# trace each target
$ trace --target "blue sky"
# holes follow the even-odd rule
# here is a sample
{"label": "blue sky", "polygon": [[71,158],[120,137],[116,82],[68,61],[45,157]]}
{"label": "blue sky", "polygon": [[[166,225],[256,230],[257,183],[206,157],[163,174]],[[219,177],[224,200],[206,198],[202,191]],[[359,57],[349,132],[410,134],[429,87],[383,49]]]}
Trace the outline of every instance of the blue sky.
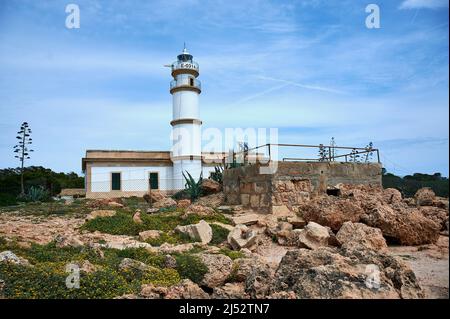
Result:
{"label": "blue sky", "polygon": [[[59,171],[81,171],[81,160],[86,149],[170,150],[171,97],[167,89],[171,78],[165,64],[173,62],[185,43],[200,65],[202,88],[200,107],[204,128],[251,127],[278,127],[280,143],[327,144],[333,135],[339,145],[365,146],[371,140],[381,151],[383,164],[391,172],[402,175],[418,172],[448,174],[449,148],[448,0],[405,0],[374,1],[343,0],[275,1],[252,0],[232,1],[169,0],[153,1],[5,1],[0,3],[0,167],[14,167],[18,165],[12,153],[16,133],[22,121],[28,121],[33,131],[35,153],[27,165],[41,165]],[[65,7],[68,3],[78,4],[81,12],[81,29],[67,29]],[[381,29],[367,29],[365,6],[375,2],[381,9]]]}

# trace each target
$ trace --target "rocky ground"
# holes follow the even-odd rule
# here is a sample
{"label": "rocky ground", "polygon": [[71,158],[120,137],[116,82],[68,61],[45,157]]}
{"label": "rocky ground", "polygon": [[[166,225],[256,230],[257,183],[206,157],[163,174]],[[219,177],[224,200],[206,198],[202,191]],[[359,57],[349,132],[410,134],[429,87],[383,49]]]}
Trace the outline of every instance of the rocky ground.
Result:
{"label": "rocky ground", "polygon": [[[339,185],[338,196],[317,196],[281,215],[266,215],[236,206],[226,206],[218,185],[211,184],[206,186],[211,194],[193,203],[185,199],[175,200],[155,191],[143,199],[83,200],[54,203],[28,204],[0,209],[0,295],[4,298],[172,298],[448,298],[449,273],[448,244],[448,200],[436,197],[430,189],[420,189],[414,198],[404,198],[394,189],[383,190],[364,186]],[[75,294],[63,287],[66,275],[64,268],[70,262],[80,265],[82,276],[81,285],[87,285]],[[36,289],[43,274],[48,281],[49,291]]]}

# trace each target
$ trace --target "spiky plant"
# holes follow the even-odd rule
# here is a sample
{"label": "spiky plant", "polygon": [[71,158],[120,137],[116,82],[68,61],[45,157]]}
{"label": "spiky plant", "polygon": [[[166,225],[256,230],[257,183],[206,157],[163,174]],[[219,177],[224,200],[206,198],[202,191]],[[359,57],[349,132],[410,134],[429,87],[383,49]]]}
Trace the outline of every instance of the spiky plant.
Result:
{"label": "spiky plant", "polygon": [[197,181],[192,177],[190,173],[186,171],[187,177],[184,172],[182,173],[185,180],[186,181],[185,186],[185,190],[188,194],[192,202],[199,198],[202,194],[202,188],[201,186],[203,178],[201,173],[198,181]]}

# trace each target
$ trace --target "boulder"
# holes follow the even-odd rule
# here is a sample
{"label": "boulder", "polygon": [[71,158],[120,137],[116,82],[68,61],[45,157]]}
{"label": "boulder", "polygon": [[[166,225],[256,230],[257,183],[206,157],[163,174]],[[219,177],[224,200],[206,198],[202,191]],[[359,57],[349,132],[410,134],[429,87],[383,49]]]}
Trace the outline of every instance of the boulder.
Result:
{"label": "boulder", "polygon": [[287,222],[291,224],[295,228],[303,228],[307,223],[304,218],[301,217],[296,215],[296,216],[287,217]]}
{"label": "boulder", "polygon": [[220,192],[222,188],[221,184],[211,179],[203,179],[201,185],[202,190],[203,194],[207,195],[214,194]]}
{"label": "boulder", "polygon": [[177,263],[176,259],[172,256],[168,254],[168,255],[165,256],[164,261],[164,267],[167,268],[173,268],[173,269],[177,268]]}
{"label": "boulder", "polygon": [[206,244],[210,242],[212,239],[212,229],[206,221],[202,220],[198,223],[184,226],[178,226],[175,228],[175,232],[182,234],[187,235],[192,239],[196,241],[200,241],[202,244]]}
{"label": "boulder", "polygon": [[254,213],[245,213],[243,214],[242,214],[231,217],[231,219],[235,225],[237,225],[241,224],[249,226],[250,225],[256,224],[262,216],[258,214]]}
{"label": "boulder", "polygon": [[155,230],[148,230],[146,231],[140,232],[139,235],[140,240],[145,241],[151,239],[155,239],[159,238],[162,232],[163,231]]}
{"label": "boulder", "polygon": [[409,208],[401,211],[397,211],[387,205],[378,204],[362,217],[361,221],[369,226],[381,229],[384,237],[389,241],[403,245],[419,245],[435,243],[439,237],[440,225],[425,217],[415,208]]}
{"label": "boulder", "polygon": [[165,299],[208,299],[211,297],[207,293],[196,284],[192,282],[192,281],[188,279],[183,279],[179,284],[172,286],[168,287],[166,292]]}
{"label": "boulder", "polygon": [[190,206],[191,204],[191,200],[187,199],[180,199],[182,200],[178,200],[177,205],[178,208],[186,208]]}
{"label": "boulder", "polygon": [[116,211],[114,210],[93,210],[88,216],[87,214],[86,220],[89,220],[100,217],[111,217],[116,215]]}
{"label": "boulder", "polygon": [[215,212],[213,208],[207,206],[196,204],[191,204],[186,210],[184,214],[183,213],[183,218],[188,218],[186,217],[193,214],[197,215],[202,216],[210,216],[215,214]]}
{"label": "boulder", "polygon": [[314,299],[318,298],[335,299],[347,298],[356,299],[385,299],[408,298],[423,298],[423,293],[412,271],[398,259],[387,254],[365,249],[348,251],[325,247],[314,250],[301,249],[288,251],[282,260],[272,282],[272,292],[293,291],[299,299]]}
{"label": "boulder", "polygon": [[264,263],[260,260],[257,258],[244,257],[242,258],[238,258],[233,261],[234,265],[233,266],[233,271],[232,275],[233,281],[240,282],[245,282],[247,278],[251,275],[254,270],[258,268],[264,267],[265,263]]}
{"label": "boulder", "polygon": [[135,223],[142,224],[143,222],[141,218],[141,213],[140,211],[136,211],[134,215],[133,216],[133,220]]}
{"label": "boulder", "polygon": [[177,206],[177,202],[173,199],[169,197],[166,197],[162,199],[153,203],[152,206],[154,208],[160,208],[173,207]]}
{"label": "boulder", "polygon": [[146,213],[149,214],[154,214],[159,212],[159,208],[155,208],[151,207],[152,208],[147,208]]}
{"label": "boulder", "polygon": [[328,242],[330,235],[328,229],[318,224],[313,222],[309,222],[304,229],[298,230],[292,230],[294,241],[297,246],[305,248],[314,249],[324,246],[328,246]]}
{"label": "boulder", "polygon": [[224,196],[223,192],[219,192],[219,193],[212,194],[210,195],[204,196],[200,198],[195,202],[199,205],[201,205],[211,207],[217,207],[221,206],[224,201],[225,196]]}
{"label": "boulder", "polygon": [[164,199],[167,197],[164,193],[159,190],[152,190],[152,191],[144,195],[143,198],[147,203],[151,203],[152,204],[159,201]]}
{"label": "boulder", "polygon": [[9,263],[17,265],[28,266],[30,266],[30,264],[28,260],[24,258],[20,257],[16,255],[11,251],[4,251],[0,253],[0,263]]}
{"label": "boulder", "polygon": [[249,294],[250,298],[256,299],[254,298],[260,299],[265,298],[272,292],[273,288],[274,271],[267,264],[263,264],[259,267],[254,267],[247,277],[245,281],[245,290],[247,294]]}
{"label": "boulder", "polygon": [[382,195],[383,201],[388,204],[390,204],[397,203],[402,201],[402,196],[401,192],[394,188],[388,188],[383,190]]}
{"label": "boulder", "polygon": [[120,263],[118,268],[121,271],[129,272],[130,271],[138,273],[142,273],[153,270],[157,270],[157,268],[148,265],[140,261],[128,258],[124,258]]}
{"label": "boulder", "polygon": [[238,250],[242,248],[249,248],[256,244],[258,238],[257,234],[250,229],[244,225],[236,225],[233,230],[228,233],[227,240],[228,242],[234,250]]}
{"label": "boulder", "polygon": [[336,235],[337,239],[343,247],[361,247],[367,249],[379,250],[383,250],[387,249],[387,245],[385,240],[380,229],[377,228],[373,228],[361,223],[345,222]]}
{"label": "boulder", "polygon": [[229,257],[222,254],[197,254],[201,262],[207,267],[208,271],[204,276],[200,284],[206,286],[210,288],[214,288],[223,285],[231,273],[233,266],[233,261]]}
{"label": "boulder", "polygon": [[215,299],[249,299],[249,295],[245,292],[245,285],[242,283],[226,283],[224,286],[220,287],[215,287],[213,290],[212,298]]}
{"label": "boulder", "polygon": [[56,247],[60,248],[67,247],[80,247],[84,245],[82,241],[78,238],[74,236],[70,235],[65,236],[60,234],[58,234],[54,239],[56,246]]}
{"label": "boulder", "polygon": [[445,230],[445,225],[448,220],[449,216],[448,215],[449,211],[445,209],[440,208],[431,206],[422,206],[420,207],[419,208],[419,212],[425,217],[433,221],[439,225],[441,226],[440,230]]}
{"label": "boulder", "polygon": [[109,202],[108,205],[108,206],[116,208],[123,208],[124,206],[123,204],[118,202],[112,201],[113,202]]}
{"label": "boulder", "polygon": [[324,226],[328,226],[334,231],[338,231],[342,224],[347,221],[358,222],[365,211],[356,203],[354,199],[346,198],[338,198],[331,196],[323,196],[314,199],[304,204],[299,207],[299,212],[306,222],[314,222]]}
{"label": "boulder", "polygon": [[448,211],[449,209],[449,202],[448,198],[436,197],[434,201],[432,202],[432,206],[443,209]]}
{"label": "boulder", "polygon": [[431,206],[436,197],[435,193],[434,192],[431,188],[427,187],[423,187],[418,190],[414,196],[414,197],[418,206]]}

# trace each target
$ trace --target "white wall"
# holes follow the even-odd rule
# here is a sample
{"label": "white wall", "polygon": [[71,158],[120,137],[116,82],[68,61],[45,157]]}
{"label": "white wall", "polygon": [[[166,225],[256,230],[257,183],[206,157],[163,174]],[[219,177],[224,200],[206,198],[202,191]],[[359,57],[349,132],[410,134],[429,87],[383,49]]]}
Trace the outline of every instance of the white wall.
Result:
{"label": "white wall", "polygon": [[138,167],[116,166],[112,167],[91,167],[91,192],[107,192],[111,191],[111,172],[121,172],[121,191],[148,191],[149,187],[149,172],[159,172],[159,190],[171,190],[173,181],[172,174],[173,170],[171,166],[169,167],[154,166]]}
{"label": "white wall", "polygon": [[183,90],[173,93],[173,120],[186,118],[191,119],[199,119],[199,94],[196,92]]}

